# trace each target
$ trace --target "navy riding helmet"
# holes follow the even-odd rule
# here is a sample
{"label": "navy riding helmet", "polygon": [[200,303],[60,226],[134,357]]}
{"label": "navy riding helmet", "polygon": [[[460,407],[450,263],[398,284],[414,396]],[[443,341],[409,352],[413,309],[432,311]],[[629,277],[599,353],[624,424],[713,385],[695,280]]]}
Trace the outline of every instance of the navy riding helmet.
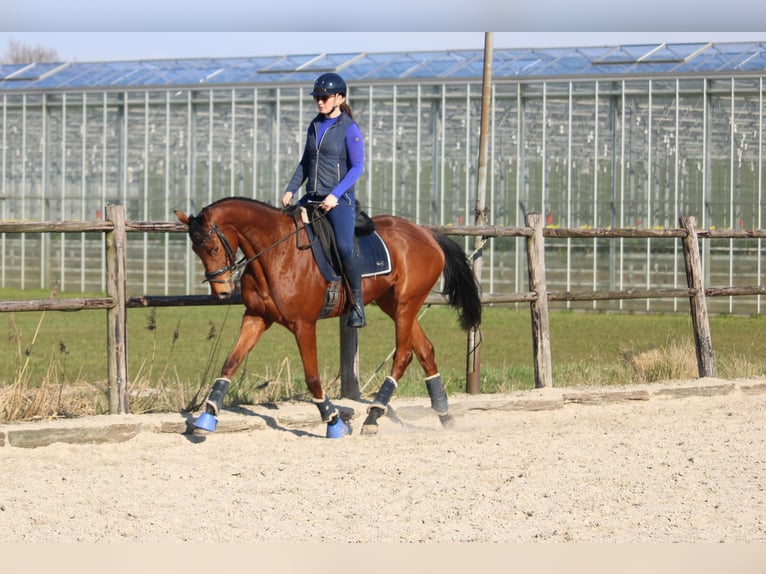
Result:
{"label": "navy riding helmet", "polygon": [[345,81],[338,74],[332,73],[325,73],[318,77],[315,82],[311,95],[314,96],[323,96],[327,95],[340,94],[345,97],[347,89]]}

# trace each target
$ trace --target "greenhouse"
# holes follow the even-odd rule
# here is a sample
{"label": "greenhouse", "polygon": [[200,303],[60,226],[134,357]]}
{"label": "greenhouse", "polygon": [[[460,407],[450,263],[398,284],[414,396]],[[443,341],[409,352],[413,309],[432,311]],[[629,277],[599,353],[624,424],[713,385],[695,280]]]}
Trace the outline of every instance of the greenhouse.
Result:
{"label": "greenhouse", "polygon": [[[194,212],[223,196],[248,196],[276,205],[301,155],[307,124],[317,111],[310,94],[314,78],[326,71],[340,73],[349,84],[349,103],[365,136],[366,164],[356,195],[369,214],[393,213],[424,224],[471,225],[475,218],[484,50],[461,51],[315,54],[233,58],[78,63],[70,62],[0,66],[0,218],[5,221],[99,220],[107,203],[123,203],[129,220],[174,221],[173,209]],[[493,49],[486,222],[494,226],[521,227],[528,212],[541,212],[550,227],[677,228],[680,215],[695,215],[699,228],[762,229],[764,224],[764,136],[766,43],[698,43],[531,49]],[[547,241],[549,289],[572,290],[671,288],[686,285],[680,246],[671,239],[561,239]],[[57,289],[70,292],[98,292],[104,289],[104,246],[100,234],[8,234],[1,234],[0,287]],[[200,270],[184,234],[144,233],[131,236],[128,269],[128,294],[206,293]],[[760,239],[710,240],[703,244],[706,284],[719,287],[761,285],[766,252]],[[485,293],[510,293],[528,290],[524,239],[491,239],[484,250],[482,285]],[[570,307],[651,311],[689,309],[684,299],[568,303]],[[761,295],[710,300],[711,312],[762,313]]]}

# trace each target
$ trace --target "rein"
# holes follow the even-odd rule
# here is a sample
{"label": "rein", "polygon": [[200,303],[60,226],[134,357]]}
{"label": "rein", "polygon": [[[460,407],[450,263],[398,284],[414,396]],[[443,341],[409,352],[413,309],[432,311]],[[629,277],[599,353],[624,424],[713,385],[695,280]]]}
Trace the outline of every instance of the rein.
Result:
{"label": "rein", "polygon": [[216,278],[227,272],[236,273],[253,261],[257,259],[280,244],[288,240],[313,223],[326,216],[326,212],[319,210],[314,210],[310,221],[309,222],[299,226],[296,219],[296,229],[278,240],[276,242],[250,257],[243,256],[239,261],[235,261],[235,254],[225,236],[217,225],[211,221],[211,229],[205,237],[199,244],[204,244],[214,232],[222,244],[226,253],[227,265],[211,272],[205,272],[205,278],[202,282],[217,283],[224,283],[224,281]]}

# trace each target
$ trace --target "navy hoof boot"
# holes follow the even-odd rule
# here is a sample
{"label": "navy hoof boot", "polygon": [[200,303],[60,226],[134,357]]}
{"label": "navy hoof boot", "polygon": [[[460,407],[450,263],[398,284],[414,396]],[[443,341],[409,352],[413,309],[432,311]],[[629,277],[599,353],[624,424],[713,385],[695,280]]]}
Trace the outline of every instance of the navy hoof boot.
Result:
{"label": "navy hoof boot", "polygon": [[342,438],[350,434],[350,430],[347,424],[342,420],[340,416],[336,416],[333,420],[327,423],[326,438],[335,439]]}

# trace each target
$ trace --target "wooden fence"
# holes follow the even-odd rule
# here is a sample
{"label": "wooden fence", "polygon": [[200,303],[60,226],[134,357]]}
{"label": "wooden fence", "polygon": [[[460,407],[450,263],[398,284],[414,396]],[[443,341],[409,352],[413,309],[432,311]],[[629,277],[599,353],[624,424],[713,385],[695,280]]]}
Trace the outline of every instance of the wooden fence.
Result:
{"label": "wooden fence", "polygon": [[[526,237],[527,249],[529,292],[482,295],[482,304],[529,303],[531,312],[535,387],[553,386],[547,304],[551,301],[582,301],[669,298],[689,298],[693,326],[699,377],[716,376],[716,370],[709,325],[706,298],[713,296],[766,295],[766,286],[715,288],[704,288],[699,245],[699,239],[743,239],[766,238],[766,230],[697,230],[694,216],[682,216],[679,229],[586,229],[544,228],[541,213],[529,213],[526,219],[527,226],[520,228],[485,226],[429,226],[435,230],[448,235],[483,237]],[[127,308],[228,304],[241,303],[237,297],[221,303],[206,295],[126,297],[126,237],[128,232],[186,232],[186,227],[180,223],[126,221],[124,207],[113,204],[106,208],[106,220],[91,222],[30,222],[18,223],[0,222],[0,233],[35,233],[104,232],[107,257],[106,297],[90,298],[62,298],[38,300],[0,301],[0,312],[103,309],[107,311],[108,389],[110,414],[129,413],[127,359]],[[572,292],[548,291],[546,283],[545,252],[545,237],[568,238],[677,238],[682,240],[687,282],[687,288]],[[356,330],[342,328],[341,357],[341,395],[357,399],[359,395]],[[427,300],[427,304],[445,304],[444,296],[432,295]]]}

